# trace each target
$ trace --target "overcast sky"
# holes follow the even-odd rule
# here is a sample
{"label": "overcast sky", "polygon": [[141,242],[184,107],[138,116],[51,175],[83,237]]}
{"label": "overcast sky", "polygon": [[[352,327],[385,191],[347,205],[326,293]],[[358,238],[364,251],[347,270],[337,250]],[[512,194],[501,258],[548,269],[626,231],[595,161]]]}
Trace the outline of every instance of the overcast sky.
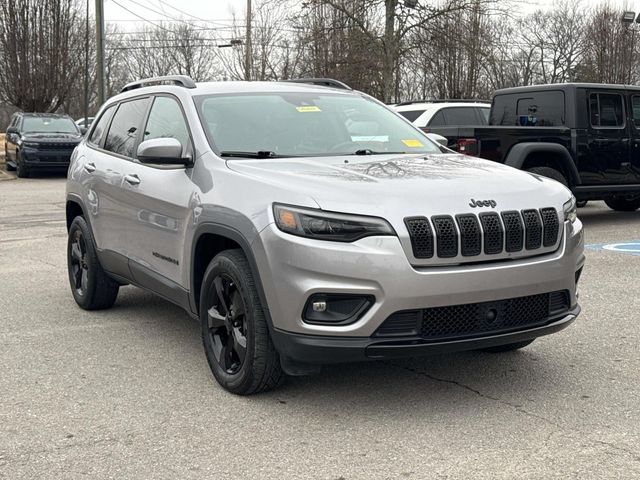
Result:
{"label": "overcast sky", "polygon": [[[219,25],[228,24],[234,11],[239,18],[244,16],[246,5],[246,0],[105,0],[105,20],[109,22],[118,23],[122,29],[130,30],[137,25],[145,22],[138,17],[143,17],[147,22],[168,21],[178,18],[196,20],[196,18],[219,23]],[[554,0],[532,0],[519,3],[515,8],[521,9],[525,14],[538,8],[547,8],[554,3]],[[640,6],[640,0],[608,0],[612,6],[637,10]],[[603,0],[582,0],[586,7],[602,3]]]}

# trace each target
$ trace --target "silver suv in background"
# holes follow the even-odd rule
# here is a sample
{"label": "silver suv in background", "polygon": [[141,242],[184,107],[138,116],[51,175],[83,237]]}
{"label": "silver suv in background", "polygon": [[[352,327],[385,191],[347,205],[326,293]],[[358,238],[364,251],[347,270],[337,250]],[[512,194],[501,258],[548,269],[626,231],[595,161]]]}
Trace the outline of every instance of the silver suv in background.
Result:
{"label": "silver suv in background", "polygon": [[105,104],[72,158],[67,181],[68,273],[73,297],[82,309],[111,308],[122,285],[134,284],[179,305],[200,322],[205,353],[215,378],[226,390],[245,395],[276,387],[285,376],[313,373],[323,364],[476,349],[507,351],[524,347],[538,337],[565,329],[579,314],[576,287],[584,262],[582,229],[571,193],[558,182],[491,162],[450,153],[377,100],[332,81],[195,83],[188,77],[161,77],[132,83]]}

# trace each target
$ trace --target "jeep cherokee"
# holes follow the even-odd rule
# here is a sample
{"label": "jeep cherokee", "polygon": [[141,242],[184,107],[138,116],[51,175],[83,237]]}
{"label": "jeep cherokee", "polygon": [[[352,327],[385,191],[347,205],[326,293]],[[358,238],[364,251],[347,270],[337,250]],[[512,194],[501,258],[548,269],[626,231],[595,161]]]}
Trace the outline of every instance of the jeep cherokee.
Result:
{"label": "jeep cherokee", "polygon": [[477,349],[507,351],[524,347],[538,337],[565,329],[580,313],[575,289],[584,263],[582,226],[570,190],[556,181],[491,162],[452,153],[377,100],[332,81],[194,83],[189,77],[173,76],[133,82],[106,103],[72,157],[67,179],[68,273],[73,299],[84,309],[111,308],[122,285],[134,284],[177,304],[200,321],[205,353],[214,376],[224,388],[240,395],[274,388],[285,376],[313,373],[323,364]]}

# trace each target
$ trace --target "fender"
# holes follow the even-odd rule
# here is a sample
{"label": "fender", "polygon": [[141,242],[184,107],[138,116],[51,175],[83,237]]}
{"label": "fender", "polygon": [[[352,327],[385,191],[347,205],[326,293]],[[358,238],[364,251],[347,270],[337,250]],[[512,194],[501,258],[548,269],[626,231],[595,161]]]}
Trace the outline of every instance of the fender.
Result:
{"label": "fender", "polygon": [[536,153],[550,153],[557,154],[562,168],[562,172],[568,175],[567,181],[572,186],[581,184],[581,179],[575,164],[568,150],[562,145],[556,143],[542,142],[528,142],[523,143],[519,143],[512,147],[505,158],[505,164],[518,169],[522,169],[524,163],[529,154]]}
{"label": "fender", "polygon": [[208,233],[228,238],[236,243],[240,246],[248,261],[258,292],[259,297],[263,308],[269,329],[273,332],[273,325],[265,295],[263,285],[254,255],[249,242],[241,232],[231,227],[225,225],[209,222],[203,222],[197,228],[194,235],[191,247],[190,274],[190,286],[189,301],[192,312],[198,316],[199,306],[196,301],[195,283],[195,249],[198,241],[202,235]]}

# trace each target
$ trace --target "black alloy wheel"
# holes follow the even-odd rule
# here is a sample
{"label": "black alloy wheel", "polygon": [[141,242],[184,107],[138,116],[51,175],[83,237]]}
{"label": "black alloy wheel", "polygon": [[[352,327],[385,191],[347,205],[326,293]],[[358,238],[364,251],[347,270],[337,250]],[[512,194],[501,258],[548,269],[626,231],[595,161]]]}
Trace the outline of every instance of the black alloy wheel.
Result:
{"label": "black alloy wheel", "polygon": [[208,332],[213,350],[215,360],[223,371],[230,375],[238,373],[244,364],[247,352],[247,320],[245,303],[237,286],[229,275],[222,273],[214,278],[212,287],[216,293],[210,297],[215,299],[213,305],[207,310],[208,322]]}
{"label": "black alloy wheel", "polygon": [[70,260],[71,276],[76,293],[80,296],[86,295],[88,284],[89,269],[87,261],[87,248],[85,239],[81,229],[76,229],[73,233],[73,237],[71,240],[71,251]]}

